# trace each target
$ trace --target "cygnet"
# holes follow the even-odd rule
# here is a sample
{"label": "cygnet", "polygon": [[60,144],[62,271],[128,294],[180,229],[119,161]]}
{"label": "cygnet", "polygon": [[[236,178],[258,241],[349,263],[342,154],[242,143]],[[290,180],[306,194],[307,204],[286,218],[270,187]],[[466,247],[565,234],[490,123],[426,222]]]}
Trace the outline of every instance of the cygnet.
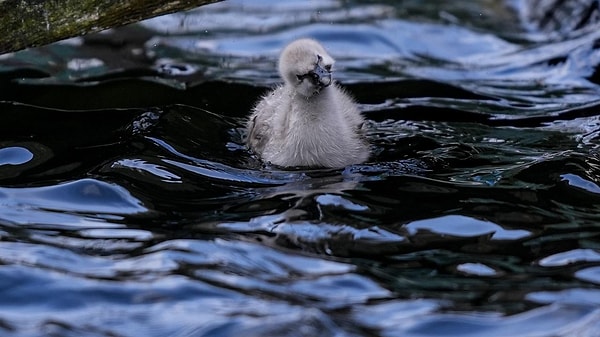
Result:
{"label": "cygnet", "polygon": [[286,46],[280,54],[278,69],[284,83],[263,97],[254,108],[247,124],[247,146],[265,161],[283,167],[316,167],[339,168],[364,162],[369,158],[369,146],[362,131],[364,120],[354,101],[332,78],[332,67],[335,61],[318,42],[312,39],[299,39]]}

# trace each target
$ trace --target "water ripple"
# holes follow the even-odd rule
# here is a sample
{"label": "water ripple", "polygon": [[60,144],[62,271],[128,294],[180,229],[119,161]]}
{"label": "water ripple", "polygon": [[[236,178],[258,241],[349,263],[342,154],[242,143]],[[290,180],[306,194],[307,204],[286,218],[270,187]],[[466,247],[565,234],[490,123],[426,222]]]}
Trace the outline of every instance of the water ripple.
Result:
{"label": "water ripple", "polygon": [[[382,1],[254,1],[232,0],[67,41],[0,56],[0,334],[20,336],[481,336],[596,336],[599,329],[600,248],[598,244],[600,212],[599,101],[599,32],[596,25],[557,35],[533,28],[527,22],[530,1]],[[276,68],[278,52],[285,43],[303,35],[321,39],[337,60],[334,74],[367,116],[366,131],[374,153],[368,162],[338,170],[282,169],[262,162],[244,146],[244,120],[260,95],[280,81]]]}
{"label": "water ripple", "polygon": [[141,202],[134,197],[125,189],[117,185],[91,179],[82,179],[75,181],[52,186],[21,188],[0,188],[0,205],[5,208],[16,209],[25,209],[34,208],[66,212],[91,213],[101,213],[121,215],[126,214],[134,214],[147,211]]}

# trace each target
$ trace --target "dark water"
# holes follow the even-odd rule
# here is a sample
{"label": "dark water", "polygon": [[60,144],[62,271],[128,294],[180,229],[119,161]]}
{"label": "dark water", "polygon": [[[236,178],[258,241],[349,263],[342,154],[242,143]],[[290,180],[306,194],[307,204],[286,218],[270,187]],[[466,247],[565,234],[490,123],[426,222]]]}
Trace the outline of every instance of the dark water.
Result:
{"label": "dark water", "polygon": [[[0,335],[37,336],[600,336],[600,89],[595,68],[600,62],[600,30],[594,27],[559,36],[542,33],[519,21],[526,6],[521,2],[479,1],[245,1],[232,1],[151,20],[136,25],[0,57]],[[336,77],[357,99],[370,122],[369,137],[375,150],[371,162],[338,170],[283,170],[265,165],[248,153],[241,142],[243,118],[261,94],[279,81],[274,65],[281,46],[302,35],[321,39],[337,60]]]}

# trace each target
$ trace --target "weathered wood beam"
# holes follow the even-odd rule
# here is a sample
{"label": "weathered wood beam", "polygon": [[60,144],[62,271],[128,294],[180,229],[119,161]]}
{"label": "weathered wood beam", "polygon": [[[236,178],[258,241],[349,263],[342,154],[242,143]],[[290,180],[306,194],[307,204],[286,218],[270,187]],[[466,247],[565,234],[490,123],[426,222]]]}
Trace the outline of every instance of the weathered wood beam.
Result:
{"label": "weathered wood beam", "polygon": [[42,45],[68,38],[123,25],[161,15],[189,9],[207,4],[222,1],[220,0],[172,0],[168,1],[160,0],[86,0],[0,0],[0,54]]}

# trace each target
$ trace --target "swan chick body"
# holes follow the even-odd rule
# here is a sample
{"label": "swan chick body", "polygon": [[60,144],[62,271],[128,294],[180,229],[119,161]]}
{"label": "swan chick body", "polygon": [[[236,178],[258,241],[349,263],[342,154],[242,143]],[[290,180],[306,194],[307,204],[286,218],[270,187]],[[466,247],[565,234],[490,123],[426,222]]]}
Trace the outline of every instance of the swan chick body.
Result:
{"label": "swan chick body", "polygon": [[247,124],[247,146],[265,161],[283,167],[316,167],[339,168],[366,161],[369,156],[369,145],[363,134],[362,128],[364,119],[352,98],[340,86],[332,82],[331,68],[334,60],[317,41],[310,39],[299,39],[285,47],[280,56],[278,69],[285,83],[262,97],[253,110]]}

